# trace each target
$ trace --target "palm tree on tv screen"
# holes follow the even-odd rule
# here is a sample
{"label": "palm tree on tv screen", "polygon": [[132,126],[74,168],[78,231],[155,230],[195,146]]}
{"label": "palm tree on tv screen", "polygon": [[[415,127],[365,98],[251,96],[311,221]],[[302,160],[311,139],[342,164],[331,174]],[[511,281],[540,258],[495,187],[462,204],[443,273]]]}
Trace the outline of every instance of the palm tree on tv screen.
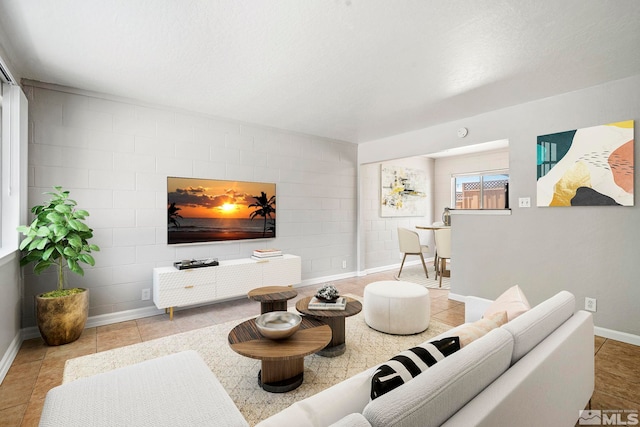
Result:
{"label": "palm tree on tv screen", "polygon": [[[272,219],[272,213],[276,213],[275,204],[275,195],[268,198],[265,192],[261,192],[261,196],[251,196],[257,201],[249,205],[250,208],[253,207],[257,208],[250,215],[250,219],[254,220],[253,219],[259,216],[264,218],[263,237],[266,236],[267,226],[267,219]],[[273,228],[273,229],[275,233],[275,228]]]}
{"label": "palm tree on tv screen", "polygon": [[168,224],[172,224],[176,226],[176,227],[180,227],[180,224],[177,219],[178,218],[182,219],[183,217],[177,212],[181,210],[181,207],[177,207],[175,202],[172,202],[168,208]]}

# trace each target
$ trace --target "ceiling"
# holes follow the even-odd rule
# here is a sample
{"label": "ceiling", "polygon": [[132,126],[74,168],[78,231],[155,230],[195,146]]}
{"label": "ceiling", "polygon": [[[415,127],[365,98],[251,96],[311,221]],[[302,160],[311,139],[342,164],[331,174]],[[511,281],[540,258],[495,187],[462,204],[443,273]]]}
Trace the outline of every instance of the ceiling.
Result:
{"label": "ceiling", "polygon": [[394,135],[634,75],[640,74],[640,2],[636,0],[447,0],[23,0],[0,0],[0,42],[17,74],[27,78],[245,122],[359,143]]}

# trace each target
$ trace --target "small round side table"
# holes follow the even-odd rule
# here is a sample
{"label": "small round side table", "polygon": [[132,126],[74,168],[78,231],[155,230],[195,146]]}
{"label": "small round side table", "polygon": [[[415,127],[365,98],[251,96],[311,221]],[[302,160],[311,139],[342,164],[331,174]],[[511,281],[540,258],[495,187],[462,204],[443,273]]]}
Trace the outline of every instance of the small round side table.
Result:
{"label": "small round side table", "polygon": [[347,302],[345,310],[317,310],[308,308],[309,303],[313,297],[311,296],[299,300],[296,304],[296,309],[301,313],[307,316],[318,318],[330,326],[332,333],[332,340],[326,347],[315,353],[321,356],[328,357],[335,357],[343,354],[346,350],[345,318],[352,316],[358,313],[362,310],[362,305],[359,301],[346,296]]}
{"label": "small round side table", "polygon": [[248,292],[248,298],[261,303],[261,314],[274,311],[287,311],[287,300],[297,297],[297,291],[288,286],[268,286],[266,287],[257,288]]}

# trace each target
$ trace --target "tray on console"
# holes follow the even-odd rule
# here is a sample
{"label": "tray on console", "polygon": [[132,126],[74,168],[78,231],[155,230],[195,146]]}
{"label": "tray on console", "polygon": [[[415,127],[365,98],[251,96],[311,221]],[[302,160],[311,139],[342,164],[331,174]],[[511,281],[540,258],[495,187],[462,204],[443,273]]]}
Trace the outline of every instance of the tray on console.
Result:
{"label": "tray on console", "polygon": [[216,266],[220,265],[217,259],[207,259],[205,260],[191,260],[187,262],[184,261],[174,262],[174,267],[180,270],[207,267]]}

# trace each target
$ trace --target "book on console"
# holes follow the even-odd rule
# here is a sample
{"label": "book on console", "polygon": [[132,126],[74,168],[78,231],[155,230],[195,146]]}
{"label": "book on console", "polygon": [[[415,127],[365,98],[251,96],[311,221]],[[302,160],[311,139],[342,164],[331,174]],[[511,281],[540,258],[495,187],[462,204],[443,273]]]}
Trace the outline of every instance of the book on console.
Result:
{"label": "book on console", "polygon": [[267,261],[275,259],[280,259],[284,257],[281,255],[271,256],[265,257],[261,257],[253,255],[250,258],[254,260],[267,262]]}
{"label": "book on console", "polygon": [[267,254],[269,255],[262,254],[258,254],[254,253],[252,256],[260,258],[266,258],[277,257],[281,257],[282,255],[281,253],[275,254]]}
{"label": "book on console", "polygon": [[277,249],[258,249],[253,251],[253,256],[261,258],[278,256],[282,256],[282,251]]}
{"label": "book on console", "polygon": [[330,302],[318,299],[317,297],[313,297],[310,301],[308,305],[308,309],[317,310],[345,310],[346,308],[347,301],[345,297],[340,297],[335,300]]}

